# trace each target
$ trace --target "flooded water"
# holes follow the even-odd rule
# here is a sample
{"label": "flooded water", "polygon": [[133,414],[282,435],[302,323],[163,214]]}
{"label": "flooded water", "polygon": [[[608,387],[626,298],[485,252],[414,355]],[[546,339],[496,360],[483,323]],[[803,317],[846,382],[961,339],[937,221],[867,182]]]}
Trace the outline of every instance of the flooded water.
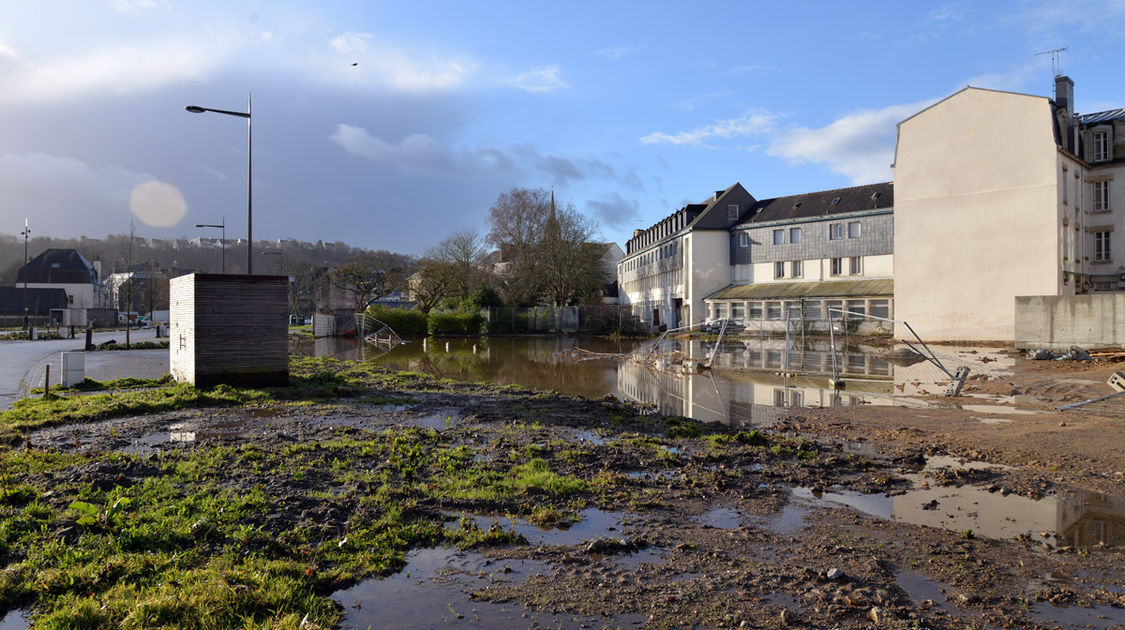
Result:
{"label": "flooded water", "polygon": [[547,563],[523,559],[494,559],[476,553],[444,548],[415,550],[407,555],[407,567],[392,576],[367,580],[351,588],[337,592],[332,596],[346,610],[342,627],[355,629],[374,628],[422,629],[448,626],[486,628],[517,628],[540,627],[559,628],[616,627],[640,627],[647,618],[637,615],[626,615],[615,617],[586,617],[569,614],[545,614],[529,610],[518,604],[471,600],[471,592],[495,585],[517,585],[534,576],[550,576],[553,568]]}
{"label": "flooded water", "polygon": [[[879,358],[879,349],[859,346],[833,354],[824,343],[786,352],[784,339],[750,339],[724,343],[716,354],[715,344],[696,340],[666,340],[656,349],[652,339],[615,341],[595,337],[553,336],[414,340],[387,351],[348,339],[322,338],[301,346],[301,353],[371,362],[393,369],[428,373],[440,378],[523,386],[595,398],[610,395],[648,405],[662,413],[743,426],[768,426],[789,415],[793,408],[862,405],[925,405],[910,394],[941,391],[948,377],[927,361],[904,366]],[[655,370],[640,362],[619,359],[632,353],[650,353],[667,369]],[[992,359],[987,369],[998,370],[1011,365],[1011,358]],[[846,382],[843,389],[833,389],[828,383],[835,374]],[[696,370],[695,365],[713,360],[713,370]],[[945,357],[943,362],[956,363],[956,357]],[[575,360],[567,355],[581,355],[585,360]]]}
{"label": "flooded water", "polygon": [[[1072,492],[1036,499],[968,485],[929,487],[923,475],[905,475],[915,484],[913,489],[898,495],[864,494],[843,490],[820,491],[807,488],[794,488],[791,495],[793,499],[784,512],[774,519],[773,528],[791,531],[799,527],[804,513],[810,510],[833,506],[845,506],[878,518],[892,520],[995,539],[1006,539],[1025,534],[1037,541],[1052,546],[1086,548],[1102,546],[1119,547],[1125,544],[1125,496],[1088,492]],[[927,470],[942,468],[986,469],[999,467],[977,462],[960,463],[948,458],[934,458],[927,463]]]}

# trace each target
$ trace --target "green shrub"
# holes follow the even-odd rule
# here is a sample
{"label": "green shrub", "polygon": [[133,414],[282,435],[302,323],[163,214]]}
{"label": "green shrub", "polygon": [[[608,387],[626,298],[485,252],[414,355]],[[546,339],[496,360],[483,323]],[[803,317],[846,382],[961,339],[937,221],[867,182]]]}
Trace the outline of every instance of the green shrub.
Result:
{"label": "green shrub", "polygon": [[408,310],[400,308],[394,308],[383,305],[373,305],[366,310],[370,315],[388,325],[400,336],[425,336],[428,331],[427,315],[419,310]]}
{"label": "green shrub", "polygon": [[482,333],[483,318],[480,313],[446,312],[431,312],[428,319],[428,331],[430,335],[445,336],[476,336]]}

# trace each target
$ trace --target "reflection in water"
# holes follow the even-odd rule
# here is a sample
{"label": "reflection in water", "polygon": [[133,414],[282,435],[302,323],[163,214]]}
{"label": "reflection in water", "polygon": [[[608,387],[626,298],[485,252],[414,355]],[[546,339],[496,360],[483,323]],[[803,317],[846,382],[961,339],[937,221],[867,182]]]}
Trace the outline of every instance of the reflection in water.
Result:
{"label": "reflection in water", "polygon": [[917,488],[897,496],[861,494],[847,491],[822,493],[806,488],[793,489],[793,496],[801,499],[845,505],[876,517],[960,532],[971,530],[975,535],[996,539],[1009,538],[1028,533],[1034,540],[1058,546],[1088,547],[1098,545],[1119,546],[1125,542],[1125,495],[1117,496],[1084,492],[1052,496],[1037,500],[1013,494],[1005,495],[970,486],[954,487]]}
{"label": "reflection in water", "polygon": [[[815,344],[786,353],[784,339],[754,339],[725,344],[714,360],[715,370],[696,372],[693,365],[714,353],[714,344],[697,340],[666,340],[658,350],[669,370],[657,371],[633,361],[606,359],[574,361],[559,355],[575,348],[606,354],[646,353],[652,348],[652,340],[614,341],[600,337],[548,336],[412,341],[387,351],[349,339],[325,338],[303,345],[303,351],[350,360],[371,361],[391,369],[424,372],[443,378],[519,385],[595,398],[611,395],[657,407],[662,413],[743,426],[768,426],[789,415],[791,408],[905,403],[899,394],[908,383],[902,379],[895,381],[897,368],[867,349],[834,353]],[[847,381],[846,390],[831,389],[827,383],[835,368]],[[911,367],[909,382],[916,385],[921,371]],[[940,380],[934,369],[934,374],[923,374],[930,382]]]}

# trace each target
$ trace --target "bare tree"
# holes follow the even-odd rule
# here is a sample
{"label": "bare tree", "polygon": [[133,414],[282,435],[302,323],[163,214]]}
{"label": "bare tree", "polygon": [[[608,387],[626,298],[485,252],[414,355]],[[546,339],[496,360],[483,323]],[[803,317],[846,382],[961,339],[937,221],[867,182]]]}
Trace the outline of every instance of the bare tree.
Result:
{"label": "bare tree", "polygon": [[409,280],[411,297],[417,304],[417,308],[426,314],[443,299],[456,293],[458,281],[458,270],[450,263],[424,257],[420,262],[419,269]]}
{"label": "bare tree", "polygon": [[476,231],[467,229],[455,231],[427,253],[426,257],[434,263],[439,263],[441,267],[430,266],[431,274],[440,270],[442,275],[451,277],[453,284],[451,293],[461,298],[467,297],[481,284],[484,275],[481,268],[486,253],[485,244]]}
{"label": "bare tree", "polygon": [[332,285],[349,293],[353,299],[356,312],[363,312],[372,301],[387,295],[400,288],[404,277],[410,265],[410,260],[404,256],[381,250],[373,253],[365,253],[351,258],[330,273],[330,281]]}
{"label": "bare tree", "polygon": [[534,246],[541,238],[548,215],[551,201],[551,193],[543,189],[530,189],[514,188],[501,194],[490,209],[488,241],[498,248],[509,247],[518,251]]}
{"label": "bare tree", "polygon": [[538,271],[543,299],[558,307],[573,302],[587,301],[599,296],[608,279],[608,273],[601,260],[606,250],[606,245],[595,242],[596,228],[592,221],[568,206],[557,211],[552,207],[543,236],[537,249]]}

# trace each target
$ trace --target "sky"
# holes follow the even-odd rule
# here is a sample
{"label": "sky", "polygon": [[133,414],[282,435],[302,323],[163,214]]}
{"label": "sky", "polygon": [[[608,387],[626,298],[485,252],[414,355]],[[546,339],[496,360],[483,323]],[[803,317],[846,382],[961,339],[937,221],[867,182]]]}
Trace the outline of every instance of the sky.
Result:
{"label": "sky", "polygon": [[32,236],[93,237],[129,232],[152,239],[219,235],[194,224],[226,222],[228,239],[246,237],[247,125],[243,117],[185,112],[186,105],[245,112],[251,98],[254,240],[342,241],[352,246],[420,255],[457,229],[485,230],[489,208],[501,193],[514,187],[545,188],[598,223],[602,239],[623,245],[633,232],[738,181],[758,199],[890,180],[896,123],[966,85],[1050,96],[1054,85],[1051,49],[1068,48],[1059,55],[1060,71],[1074,79],[1077,111],[1087,113],[1125,106],[1125,0],[929,2],[512,2],[72,0],[0,0],[0,234],[19,234],[28,218]]}

